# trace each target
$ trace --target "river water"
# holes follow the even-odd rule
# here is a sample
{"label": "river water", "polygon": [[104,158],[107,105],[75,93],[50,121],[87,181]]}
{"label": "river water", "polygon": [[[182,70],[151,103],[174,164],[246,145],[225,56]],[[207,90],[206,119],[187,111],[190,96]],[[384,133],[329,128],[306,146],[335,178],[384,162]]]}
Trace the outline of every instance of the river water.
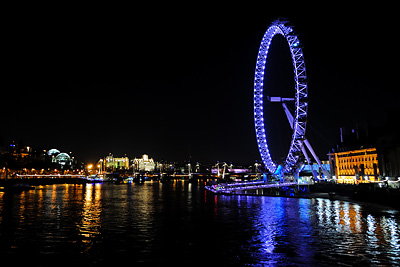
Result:
{"label": "river water", "polygon": [[289,266],[381,266],[400,266],[400,213],[392,209],[371,205],[324,199],[304,199],[260,196],[230,196],[214,195],[205,191],[202,185],[178,181],[169,183],[121,184],[51,185],[37,187],[33,190],[20,193],[0,193],[0,261],[12,262],[14,266],[53,266],[61,264],[79,266],[141,265],[160,266],[166,264],[173,266]]}

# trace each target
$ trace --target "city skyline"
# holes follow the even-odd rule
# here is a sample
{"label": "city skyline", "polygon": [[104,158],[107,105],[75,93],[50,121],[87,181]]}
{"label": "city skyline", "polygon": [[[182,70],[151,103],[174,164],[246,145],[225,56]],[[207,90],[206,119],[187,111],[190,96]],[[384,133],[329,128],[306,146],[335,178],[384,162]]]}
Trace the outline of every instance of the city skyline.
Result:
{"label": "city skyline", "polygon": [[119,3],[98,1],[89,4],[64,2],[7,2],[3,7],[2,56],[3,67],[0,106],[0,253],[3,262],[11,262],[17,266],[54,266],[60,264],[75,266],[108,266],[125,264],[157,266],[168,265],[253,266],[398,265],[400,257],[400,91],[397,87],[397,48],[398,16],[395,4],[380,3],[258,1],[254,2],[136,2]]}
{"label": "city skyline", "polygon": [[368,7],[364,13],[341,12],[297,15],[274,12],[260,16],[250,16],[245,12],[219,14],[209,13],[206,20],[201,14],[146,14],[112,20],[85,16],[72,20],[54,19],[52,24],[45,18],[37,18],[27,25],[29,17],[13,25],[9,40],[7,82],[3,95],[5,101],[1,107],[3,130],[0,136],[5,144],[13,140],[36,146],[61,147],[66,151],[72,151],[85,161],[95,161],[99,155],[132,153],[139,155],[146,153],[170,160],[253,162],[260,159],[255,138],[252,106],[254,71],[259,44],[268,25],[279,15],[286,17],[294,24],[304,46],[310,97],[308,138],[321,158],[327,158],[326,154],[339,141],[339,127],[355,127],[355,123],[380,127],[386,123],[386,114],[394,111],[399,99],[399,91],[393,91],[394,77],[394,49],[389,36],[396,28],[390,17]]}

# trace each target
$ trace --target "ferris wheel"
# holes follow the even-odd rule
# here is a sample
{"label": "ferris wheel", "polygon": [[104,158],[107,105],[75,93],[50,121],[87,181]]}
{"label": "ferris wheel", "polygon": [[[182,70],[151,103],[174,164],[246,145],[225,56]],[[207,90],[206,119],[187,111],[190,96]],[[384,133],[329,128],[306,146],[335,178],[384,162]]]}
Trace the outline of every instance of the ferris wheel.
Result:
{"label": "ferris wheel", "polygon": [[[281,19],[276,19],[269,27],[263,36],[259,50],[256,64],[254,86],[254,116],[256,136],[259,150],[262,160],[264,164],[270,173],[281,173],[285,174],[294,173],[298,164],[299,158],[303,153],[310,165],[310,160],[305,149],[307,147],[320,166],[321,163],[305,136],[307,123],[308,94],[306,68],[304,60],[302,46],[297,35],[287,20]],[[268,139],[264,117],[264,81],[266,65],[268,58],[268,53],[272,39],[277,35],[282,35],[287,42],[289,47],[292,60],[294,76],[294,86],[293,97],[289,98],[285,98],[278,96],[266,96],[266,100],[270,103],[277,102],[281,103],[292,130],[290,146],[286,158],[283,162],[277,162],[272,159],[268,146]],[[293,116],[287,106],[289,102],[294,103],[295,109]]]}

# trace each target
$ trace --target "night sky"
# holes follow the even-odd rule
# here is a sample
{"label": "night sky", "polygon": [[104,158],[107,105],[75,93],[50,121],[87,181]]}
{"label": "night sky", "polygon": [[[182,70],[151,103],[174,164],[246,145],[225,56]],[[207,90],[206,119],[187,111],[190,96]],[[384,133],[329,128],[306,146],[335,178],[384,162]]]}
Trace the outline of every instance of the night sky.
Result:
{"label": "night sky", "polygon": [[[57,148],[62,151],[70,152],[83,161],[95,161],[109,153],[120,156],[140,157],[144,152],[158,160],[179,161],[188,160],[204,162],[220,161],[250,163],[260,159],[255,137],[252,106],[254,70],[259,46],[264,33],[272,21],[278,17],[286,17],[292,22],[300,36],[306,61],[310,102],[309,107],[307,136],[321,158],[326,158],[326,154],[338,141],[340,127],[355,128],[355,123],[379,126],[385,124],[386,113],[397,109],[400,102],[397,62],[398,21],[386,12],[398,7],[366,6],[357,11],[339,6],[314,7],[297,13],[260,6],[216,10],[210,7],[192,7],[168,6],[155,8],[150,5],[140,7],[86,8],[54,9],[51,13],[35,6],[35,13],[27,10],[8,21],[3,39],[7,48],[3,50],[3,83],[0,109],[1,123],[0,141],[5,145],[13,140],[44,149]],[[274,123],[275,134],[289,124],[280,107]],[[291,63],[285,63],[285,49],[275,49],[279,55],[275,71],[285,70]],[[291,82],[281,81],[270,85],[275,88],[284,88]],[[273,141],[278,151],[280,141]]]}

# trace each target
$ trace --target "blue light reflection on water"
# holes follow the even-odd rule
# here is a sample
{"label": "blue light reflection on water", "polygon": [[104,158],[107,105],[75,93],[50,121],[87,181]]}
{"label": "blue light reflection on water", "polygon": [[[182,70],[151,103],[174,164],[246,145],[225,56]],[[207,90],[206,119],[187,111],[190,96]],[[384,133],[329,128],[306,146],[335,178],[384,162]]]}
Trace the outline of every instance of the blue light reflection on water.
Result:
{"label": "blue light reflection on water", "polygon": [[253,265],[263,264],[282,265],[294,264],[300,266],[329,266],[334,263],[340,265],[369,264],[384,264],[391,265],[400,263],[400,219],[398,211],[386,209],[376,206],[364,205],[337,200],[321,199],[299,199],[244,196],[225,197],[221,196],[225,201],[231,201],[236,197],[240,207],[250,206],[255,213],[251,216],[254,235],[248,243],[243,246],[243,256],[247,252],[254,259],[249,262]]}
{"label": "blue light reflection on water", "polygon": [[333,264],[339,265],[394,265],[400,262],[400,223],[399,212],[374,206],[326,199],[304,199],[251,196],[217,196],[204,191],[202,186],[181,181],[165,184],[157,183],[138,185],[89,184],[84,186],[76,185],[56,185],[39,187],[35,190],[16,194],[0,193],[0,254],[1,258],[17,260],[26,258],[28,263],[35,262],[43,266],[46,259],[51,266],[56,260],[81,266],[95,266],[125,261],[154,264],[187,264],[193,262],[211,265],[261,266],[266,265],[329,266]]}

